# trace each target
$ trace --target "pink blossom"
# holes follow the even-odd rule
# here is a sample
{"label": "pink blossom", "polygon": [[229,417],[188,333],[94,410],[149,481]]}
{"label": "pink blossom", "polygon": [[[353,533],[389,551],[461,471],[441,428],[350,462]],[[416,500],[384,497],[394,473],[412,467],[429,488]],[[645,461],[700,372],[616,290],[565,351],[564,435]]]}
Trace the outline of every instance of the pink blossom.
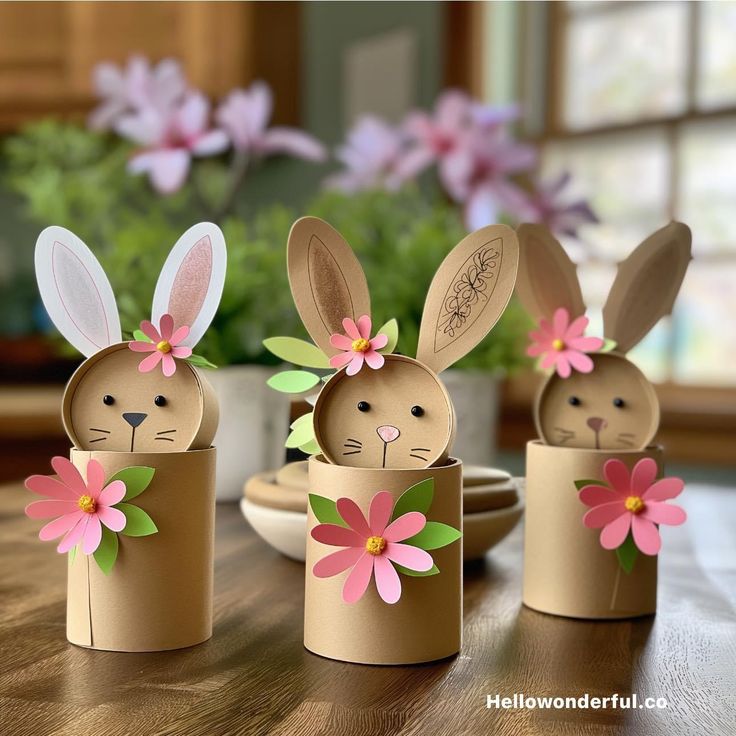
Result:
{"label": "pink blossom", "polygon": [[350,193],[377,188],[383,188],[390,191],[396,191],[407,181],[414,178],[423,165],[421,161],[417,161],[407,158],[405,135],[402,131],[373,116],[363,116],[349,132],[346,143],[337,149],[336,157],[345,166],[344,170],[330,176],[324,184],[328,187]]}
{"label": "pink blossom", "polygon": [[163,111],[179,103],[185,94],[187,84],[179,63],[171,59],[164,59],[152,68],[148,60],[140,56],[131,56],[124,69],[106,61],[96,65],[93,72],[94,88],[102,103],[91,114],[89,120],[90,127],[96,130],[106,130],[112,127],[123,114],[133,111],[151,107]]}
{"label": "pink blossom", "polygon": [[530,222],[542,223],[548,226],[550,230],[558,234],[576,237],[578,228],[587,223],[597,223],[598,219],[586,201],[581,199],[570,202],[562,201],[564,197],[563,191],[567,186],[571,178],[570,172],[565,172],[554,180],[547,182],[536,181],[536,187],[524,206],[525,211],[521,219]]}
{"label": "pink blossom", "polygon": [[229,145],[228,137],[223,130],[209,128],[210,102],[199,92],[189,92],[180,104],[163,111],[151,106],[143,108],[137,112],[120,118],[115,127],[120,135],[144,147],[131,158],[128,168],[133,173],[147,173],[155,189],[162,194],[169,194],[178,190],[184,183],[189,172],[192,156],[211,156],[224,151]]}
{"label": "pink blossom", "polygon": [[544,319],[540,320],[539,328],[529,333],[532,343],[525,352],[531,357],[544,356],[541,362],[541,369],[555,368],[560,377],[568,379],[573,368],[582,373],[590,373],[593,369],[593,360],[585,353],[599,351],[605,343],[602,339],[594,337],[585,337],[584,333],[589,321],[587,317],[580,316],[571,322],[567,308],[560,307],[555,312],[551,323]]}
{"label": "pink blossom", "polygon": [[157,330],[151,322],[146,320],[140,323],[140,329],[152,342],[134,341],[129,342],[129,348],[136,352],[148,352],[152,354],[143,359],[139,365],[139,371],[143,373],[152,371],[160,362],[164,376],[169,377],[175,373],[176,369],[175,359],[184,359],[192,355],[192,348],[181,345],[189,334],[189,326],[181,326],[174,330],[174,318],[169,314],[163,314],[160,320],[159,330]]}
{"label": "pink blossom", "polygon": [[373,575],[379,595],[384,602],[391,604],[398,602],[401,595],[401,582],[392,562],[419,573],[429,571],[433,565],[433,559],[429,553],[413,545],[400,543],[419,533],[426,525],[426,515],[416,511],[406,513],[390,523],[394,502],[390,492],[382,491],[375,495],[371,501],[367,520],[355,502],[348,498],[340,498],[337,502],[337,511],[349,526],[345,527],[335,524],[319,524],[312,529],[311,537],[320,543],[345,548],[324,557],[315,564],[313,570],[314,575],[320,578],[333,577],[351,568],[343,587],[342,598],[347,603],[355,603],[363,596]]}
{"label": "pink blossom", "polygon": [[297,129],[288,127],[275,127],[266,129],[271,117],[273,104],[271,89],[263,82],[254,82],[248,90],[239,89],[232,91],[216,111],[215,120],[228,134],[236,150],[260,156],[281,153],[312,161],[323,161],[326,156],[324,146],[313,137]]}
{"label": "pink blossom", "polygon": [[384,334],[379,334],[370,339],[372,324],[369,315],[363,315],[358,320],[357,324],[350,318],[344,318],[342,322],[346,335],[334,334],[330,337],[330,345],[344,352],[330,358],[330,365],[337,369],[347,365],[346,374],[352,376],[359,372],[365,362],[371,369],[380,369],[384,364],[384,356],[377,352],[388,344],[388,336]]}
{"label": "pink blossom", "polygon": [[452,89],[444,92],[437,98],[433,113],[414,111],[408,115],[404,124],[404,128],[414,145],[407,154],[407,159],[418,172],[436,161],[439,167],[440,178],[444,181],[452,173],[444,170],[452,153],[462,146],[467,137],[478,131],[488,131],[516,119],[519,113],[518,107],[514,105],[504,106],[484,106],[477,103],[465,92]]}
{"label": "pink blossom", "polygon": [[122,500],[126,492],[126,485],[120,479],[104,485],[104,469],[97,460],[89,460],[86,471],[87,477],[86,483],[77,469],[68,459],[58,456],[52,459],[51,464],[58,477],[37,475],[29,477],[25,482],[26,489],[48,498],[28,504],[25,510],[26,515],[34,519],[55,518],[40,529],[39,538],[44,541],[52,540],[64,535],[57,548],[59,553],[66,553],[81,542],[82,553],[89,555],[96,551],[102,539],[102,524],[115,533],[123,530],[126,524],[126,518],[122,511],[113,507]]}
{"label": "pink blossom", "polygon": [[634,543],[641,552],[648,555],[656,555],[662,546],[657,524],[680,525],[686,520],[686,513],[681,507],[665,502],[681,494],[685,484],[680,478],[670,477],[657,480],[657,463],[649,457],[637,461],[630,475],[626,466],[621,460],[611,459],[604,464],[603,472],[609,486],[592,484],[583,487],[580,492],[580,500],[590,508],[583,517],[584,526],[593,529],[601,528],[600,543],[606,549],[615,549],[622,545],[631,531]]}

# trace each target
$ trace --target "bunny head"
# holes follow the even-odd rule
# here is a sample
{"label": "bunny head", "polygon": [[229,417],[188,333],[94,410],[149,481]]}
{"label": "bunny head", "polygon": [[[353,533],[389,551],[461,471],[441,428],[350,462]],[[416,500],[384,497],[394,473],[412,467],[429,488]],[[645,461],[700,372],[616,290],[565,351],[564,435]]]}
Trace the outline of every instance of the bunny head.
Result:
{"label": "bunny head", "polygon": [[643,373],[624,356],[651,330],[661,317],[670,314],[691,257],[691,235],[687,226],[674,221],[648,237],[621,263],[603,310],[604,335],[615,343],[615,351],[586,354],[589,345],[598,339],[582,337],[581,333],[587,323],[584,305],[575,265],[545,226],[525,224],[519,227],[520,261],[517,294],[530,315],[540,323],[540,330],[532,335],[548,343],[545,361],[560,358],[572,365],[551,374],[543,384],[535,402],[535,421],[540,438],[547,444],[570,447],[621,451],[644,449],[652,442],[659,426],[659,403],[654,389]]}
{"label": "bunny head", "polygon": [[[424,468],[446,461],[455,436],[455,413],[449,396],[437,374],[471,351],[488,333],[504,311],[513,290],[518,262],[518,246],[515,231],[501,224],[482,228],[463,239],[443,261],[431,284],[424,307],[416,359],[400,355],[382,355],[373,350],[370,335],[370,299],[365,275],[350,246],[334,228],[318,218],[305,217],[293,224],[288,241],[288,273],[293,297],[304,325],[317,346],[332,358],[344,351],[351,364],[342,368],[327,382],[317,398],[313,417],[315,437],[326,460],[332,463],[356,467],[387,468]],[[375,337],[377,350],[386,344]],[[355,371],[355,356],[361,369]]]}
{"label": "bunny head", "polygon": [[188,362],[174,358],[189,356],[213,319],[222,295],[227,257],[222,233],[216,225],[201,222],[184,233],[170,252],[158,280],[153,300],[152,323],[142,323],[152,342],[123,342],[114,294],[103,269],[88,247],[74,233],[57,226],[46,228],[37,239],[35,265],[40,294],[48,314],[63,336],[87,358],[72,376],[64,392],[62,413],[65,430],[76,449],[151,452],[167,452],[209,448],[218,423],[218,407],[214,391],[205,377]]}

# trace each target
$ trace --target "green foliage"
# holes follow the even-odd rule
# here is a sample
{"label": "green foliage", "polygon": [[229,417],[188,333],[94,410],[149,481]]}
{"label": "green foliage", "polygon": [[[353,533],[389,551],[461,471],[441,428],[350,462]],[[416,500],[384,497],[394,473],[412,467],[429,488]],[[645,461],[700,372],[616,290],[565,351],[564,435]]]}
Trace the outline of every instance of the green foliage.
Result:
{"label": "green foliage", "polygon": [[310,493],[309,498],[310,506],[316,519],[321,523],[335,524],[340,526],[347,527],[347,525],[338,512],[335,501],[318,495]]}
{"label": "green foliage", "polygon": [[[48,119],[28,127],[5,142],[6,184],[25,201],[27,215],[41,228],[54,223],[71,229],[92,247],[109,276],[118,301],[124,334],[129,337],[144,317],[148,319],[156,280],[167,254],[183,230],[202,219],[216,220],[224,232],[228,249],[228,271],[220,309],[196,352],[216,364],[258,363],[277,364],[280,360],[263,347],[263,339],[275,336],[306,337],[291,298],[286,271],[285,247],[291,223],[302,213],[279,204],[264,207],[245,220],[237,216],[218,216],[215,203],[221,200],[225,180],[224,163],[216,159],[196,162],[193,176],[183,189],[170,197],[156,196],[143,176],[130,175],[125,168],[132,147],[119,139]],[[374,326],[396,317],[400,331],[397,351],[414,356],[423,305],[431,277],[445,255],[465,234],[457,208],[446,200],[435,200],[411,186],[398,193],[376,191],[350,195],[333,192],[320,193],[305,211],[323,217],[341,231],[356,251],[366,271],[371,292]],[[528,320],[520,308],[512,304],[487,340],[460,363],[460,367],[510,370],[522,363]],[[248,191],[247,185],[234,204],[242,211]]]}

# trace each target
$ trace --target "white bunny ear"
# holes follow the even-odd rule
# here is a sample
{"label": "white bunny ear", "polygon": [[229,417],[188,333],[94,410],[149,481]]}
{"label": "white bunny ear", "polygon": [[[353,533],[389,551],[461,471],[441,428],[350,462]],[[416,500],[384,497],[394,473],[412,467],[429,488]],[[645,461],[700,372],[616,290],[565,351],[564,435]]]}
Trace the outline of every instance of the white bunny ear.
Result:
{"label": "white bunny ear", "polygon": [[172,315],[176,327],[187,325],[190,329],[189,335],[181,344],[193,348],[203,336],[215,315],[221,298],[225,280],[227,256],[223,233],[217,225],[204,222],[190,227],[179,239],[172,249],[164,265],[158,280],[153,298],[152,315],[154,324],[158,325],[162,316],[167,313]]}
{"label": "white bunny ear", "polygon": [[84,242],[69,230],[56,226],[51,226],[42,231],[37,240],[35,252],[35,264],[36,276],[43,303],[52,321],[69,343],[87,357],[108,346],[122,341],[121,329],[114,294],[102,267]]}

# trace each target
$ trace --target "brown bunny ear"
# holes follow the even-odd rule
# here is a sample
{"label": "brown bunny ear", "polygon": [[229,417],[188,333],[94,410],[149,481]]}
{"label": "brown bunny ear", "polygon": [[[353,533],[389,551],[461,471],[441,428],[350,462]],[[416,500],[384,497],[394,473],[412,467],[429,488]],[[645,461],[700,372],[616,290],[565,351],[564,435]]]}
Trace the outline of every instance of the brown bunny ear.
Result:
{"label": "brown bunny ear", "polygon": [[504,312],[513,291],[518,265],[518,242],[514,230],[504,225],[490,225],[467,235],[446,257],[432,280],[423,312],[417,354],[417,359],[438,373],[454,363],[472,350],[489,332]]}
{"label": "brown bunny ear", "polygon": [[523,224],[516,229],[519,240],[520,258],[519,271],[516,286],[516,293],[528,313],[537,321],[542,318],[550,318],[558,308],[563,307],[567,310],[571,319],[581,316],[586,312],[576,271],[576,266],[569,257],[562,246],[545,225],[535,224]]}
{"label": "brown bunny ear", "polygon": [[671,313],[675,299],[683,281],[688,264],[691,259],[691,232],[685,224],[672,222],[648,237],[619,265],[616,277],[603,310],[604,334],[608,338],[616,341],[618,351],[626,353],[640,341],[662,317]]}
{"label": "brown bunny ear", "polygon": [[304,217],[294,222],[289,235],[287,250],[288,275],[293,298],[301,319],[314,342],[330,357],[339,352],[329,341],[331,334],[345,332],[341,322],[346,316],[356,321],[363,315],[370,315],[370,299],[366,280],[361,266],[351,248],[341,235],[329,224],[316,217]]}

